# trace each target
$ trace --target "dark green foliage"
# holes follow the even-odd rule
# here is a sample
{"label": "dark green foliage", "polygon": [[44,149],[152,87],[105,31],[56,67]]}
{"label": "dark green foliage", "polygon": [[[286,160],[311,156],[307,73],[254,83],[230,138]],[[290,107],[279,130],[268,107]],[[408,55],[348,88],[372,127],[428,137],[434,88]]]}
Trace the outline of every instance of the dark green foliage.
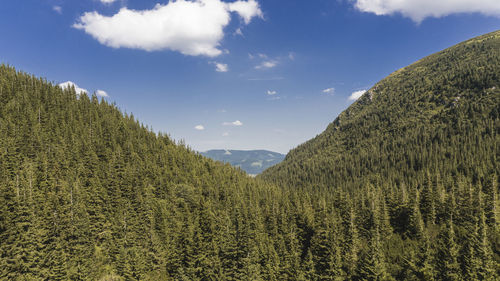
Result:
{"label": "dark green foliage", "polygon": [[[286,188],[295,187],[309,193],[318,193],[320,198],[331,198],[332,190],[348,193],[356,212],[356,224],[361,245],[358,255],[358,267],[355,271],[361,279],[374,278],[375,268],[383,269],[382,255],[391,263],[385,265],[392,276],[399,279],[418,280],[447,279],[483,280],[497,277],[500,266],[500,235],[498,225],[498,190],[500,127],[500,32],[496,31],[465,42],[423,59],[394,73],[378,83],[346,110],[321,134],[291,151],[283,162],[267,170],[259,177]],[[378,231],[379,243],[374,240],[374,229]],[[353,272],[351,262],[345,268],[348,273]],[[378,264],[372,258],[375,254],[380,256]],[[402,244],[397,247],[388,244],[396,241]],[[348,252],[344,252],[344,259],[349,260]],[[344,212],[343,220],[348,221]],[[381,248],[383,255],[377,253]]]}
{"label": "dark green foliage", "polygon": [[500,31],[458,45],[398,71],[379,83],[345,112],[321,135],[291,152],[283,163],[255,179],[229,166],[205,158],[162,134],[156,134],[136,121],[132,115],[123,114],[113,105],[94,96],[76,95],[74,89],[65,90],[7,66],[0,66],[0,280],[498,280],[500,241],[498,223],[498,149],[500,126]]}

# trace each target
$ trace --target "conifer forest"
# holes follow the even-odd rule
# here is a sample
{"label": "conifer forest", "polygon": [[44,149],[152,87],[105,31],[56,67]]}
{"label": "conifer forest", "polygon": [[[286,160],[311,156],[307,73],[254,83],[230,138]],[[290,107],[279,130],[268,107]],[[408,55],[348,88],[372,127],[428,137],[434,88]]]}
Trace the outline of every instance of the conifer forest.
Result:
{"label": "conifer forest", "polygon": [[0,280],[370,280],[500,280],[500,217],[499,188],[500,164],[500,30],[464,42],[422,59],[393,73],[376,84],[334,120],[325,131],[291,151],[284,160],[255,178],[232,166],[205,158],[180,141],[153,131],[130,114],[123,113],[117,105],[90,94],[77,94],[74,88],[65,89],[8,65],[0,65]]}

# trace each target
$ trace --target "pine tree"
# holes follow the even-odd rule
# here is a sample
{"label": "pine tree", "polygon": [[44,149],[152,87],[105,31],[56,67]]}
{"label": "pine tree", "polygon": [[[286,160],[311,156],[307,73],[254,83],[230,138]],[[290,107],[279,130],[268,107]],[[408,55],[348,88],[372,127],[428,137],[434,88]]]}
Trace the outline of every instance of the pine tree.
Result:
{"label": "pine tree", "polygon": [[493,258],[493,254],[491,248],[491,246],[488,239],[487,230],[486,218],[484,212],[481,212],[478,222],[476,231],[477,235],[477,240],[478,244],[476,247],[476,256],[478,260],[479,264],[476,273],[479,280],[498,280],[498,273],[495,269],[495,262]]}
{"label": "pine tree", "polygon": [[420,198],[420,208],[422,215],[422,217],[426,225],[434,225],[436,218],[435,195],[435,191],[433,187],[434,186],[432,182],[430,173],[431,172],[427,171],[427,177],[426,181],[423,185]]}
{"label": "pine tree", "polygon": [[485,201],[485,209],[486,221],[489,226],[498,229],[499,220],[498,218],[499,214],[498,207],[498,195],[497,178],[496,174],[492,174],[490,178],[486,180],[486,184],[484,190],[486,194]]}
{"label": "pine tree", "polygon": [[448,280],[452,281],[457,280],[461,280],[460,275],[460,265],[457,260],[458,258],[459,250],[456,241],[453,222],[453,218],[450,218],[445,226],[442,227],[439,238],[438,245],[437,261],[438,261],[437,267],[438,269],[438,278],[442,280]]}

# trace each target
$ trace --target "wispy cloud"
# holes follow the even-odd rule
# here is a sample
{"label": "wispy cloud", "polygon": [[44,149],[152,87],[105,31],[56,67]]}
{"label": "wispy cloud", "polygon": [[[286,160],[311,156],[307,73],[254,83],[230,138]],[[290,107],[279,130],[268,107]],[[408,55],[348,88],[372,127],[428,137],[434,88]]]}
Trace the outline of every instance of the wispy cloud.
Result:
{"label": "wispy cloud", "polygon": [[253,81],[269,81],[282,80],[286,79],[283,77],[266,77],[262,78],[249,78],[246,80]]}
{"label": "wispy cloud", "polygon": [[276,95],[277,93],[277,91],[272,90],[268,90],[267,93],[267,95]]}
{"label": "wispy cloud", "polygon": [[219,63],[215,62],[214,65],[215,63],[216,69],[214,69],[218,72],[228,72],[229,69],[227,64]]}
{"label": "wispy cloud", "polygon": [[367,90],[359,90],[354,92],[349,96],[348,100],[352,101],[356,100],[362,96],[366,91]]}
{"label": "wispy cloud", "polygon": [[329,95],[333,95],[335,92],[335,88],[331,87],[333,88],[328,88],[323,90],[322,92]]}
{"label": "wispy cloud", "polygon": [[53,5],[53,10],[59,14],[62,14],[62,7],[60,6],[55,5],[54,7]]}
{"label": "wispy cloud", "polygon": [[197,125],[193,128],[196,130],[200,131],[205,130],[205,127],[204,126],[200,124],[201,125]]}
{"label": "wispy cloud", "polygon": [[244,124],[241,121],[237,120],[236,121],[230,122],[223,122],[223,124],[221,125],[226,126],[241,126]]}
{"label": "wispy cloud", "polygon": [[271,96],[266,99],[272,101],[280,100],[283,98],[279,96]]}
{"label": "wispy cloud", "polygon": [[114,48],[128,48],[155,51],[169,49],[187,55],[216,57],[224,52],[218,48],[224,35],[224,28],[230,23],[232,11],[237,13],[247,25],[255,17],[264,17],[257,0],[240,0],[233,2],[224,2],[220,0],[196,0],[194,1],[170,1],[165,4],[157,4],[152,10],[136,10],[125,8],[120,9],[118,13],[111,16],[103,15],[95,11],[84,13],[72,27],[83,30],[104,45]]}
{"label": "wispy cloud", "polygon": [[264,61],[259,64],[255,66],[255,69],[268,69],[276,67],[278,65],[278,61],[274,60],[267,60],[269,61]]}
{"label": "wispy cloud", "polygon": [[457,13],[480,13],[482,14],[500,17],[500,1],[496,0],[417,0],[355,0],[355,7],[362,12],[369,12],[378,15],[390,15],[399,13],[406,17],[410,18],[415,22],[419,23],[428,17],[433,17],[437,18]]}
{"label": "wispy cloud", "polygon": [[110,4],[116,1],[117,0],[101,0],[99,1],[105,4]]}
{"label": "wispy cloud", "polygon": [[244,35],[241,29],[242,28],[237,28],[233,34],[234,35],[238,35],[244,37]]}

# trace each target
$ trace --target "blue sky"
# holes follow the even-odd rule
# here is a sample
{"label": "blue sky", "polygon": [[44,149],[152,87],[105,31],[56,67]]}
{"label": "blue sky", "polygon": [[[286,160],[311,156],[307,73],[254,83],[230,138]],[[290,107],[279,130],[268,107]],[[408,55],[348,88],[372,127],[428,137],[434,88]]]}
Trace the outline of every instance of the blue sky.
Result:
{"label": "blue sky", "polygon": [[428,55],[475,36],[500,29],[500,1],[484,0],[310,0],[252,0],[244,1],[202,0],[198,1],[100,0],[3,0],[0,6],[0,62],[12,65],[18,69],[43,77],[57,84],[70,81],[91,92],[97,91],[107,99],[155,130],[168,133],[176,140],[182,139],[193,148],[201,151],[220,148],[235,149],[267,149],[283,153],[323,131],[332,120],[355,100],[349,97],[355,92],[359,94],[392,72]]}

